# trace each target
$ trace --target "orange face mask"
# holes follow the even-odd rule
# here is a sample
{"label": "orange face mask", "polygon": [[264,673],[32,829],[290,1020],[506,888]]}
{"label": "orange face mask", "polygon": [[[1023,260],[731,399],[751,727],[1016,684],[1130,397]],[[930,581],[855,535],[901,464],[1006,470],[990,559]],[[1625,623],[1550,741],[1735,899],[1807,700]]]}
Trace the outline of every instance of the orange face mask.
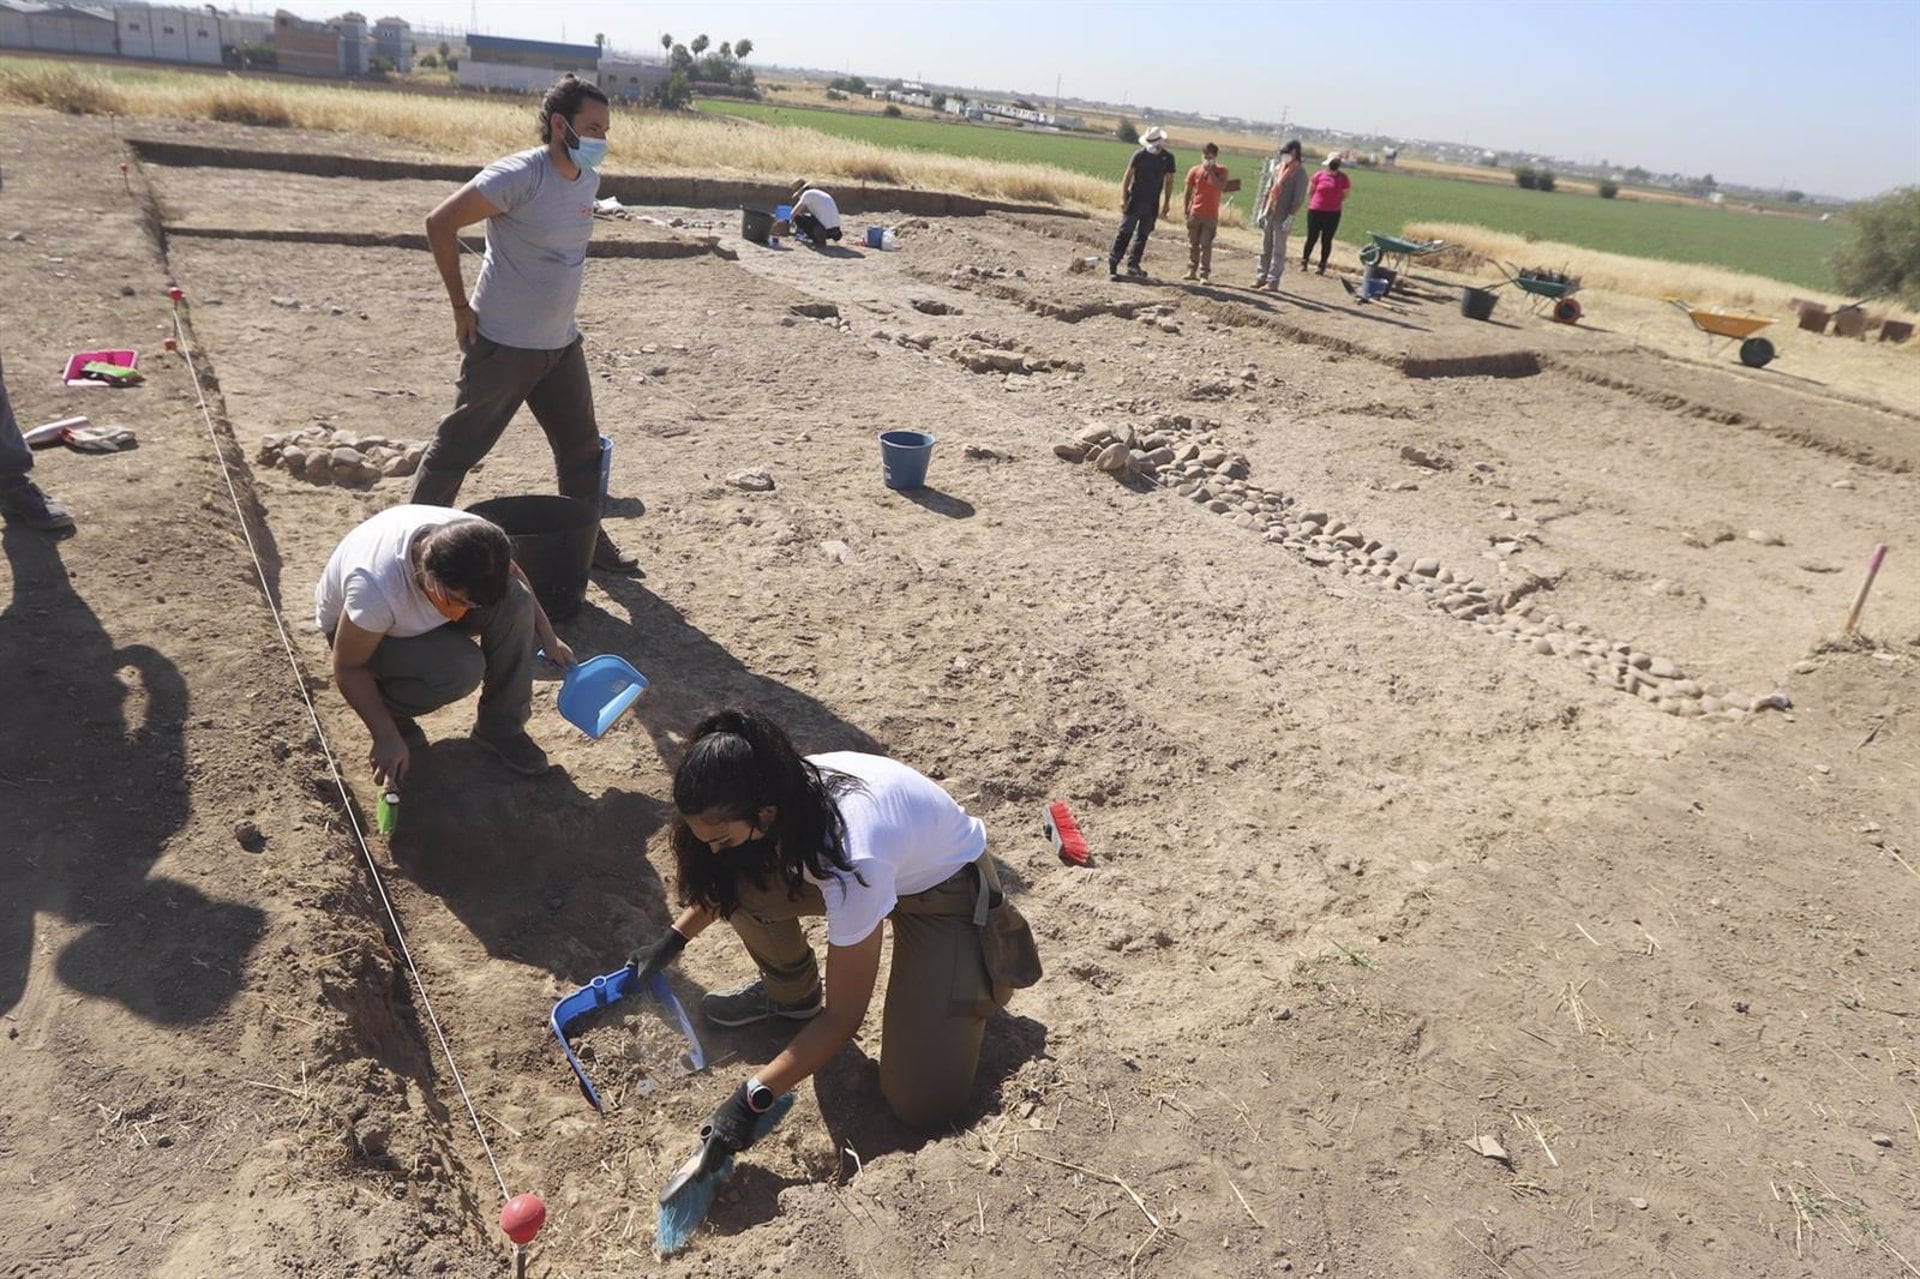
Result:
{"label": "orange face mask", "polygon": [[450,621],[457,621],[464,617],[470,609],[468,605],[454,601],[430,582],[422,582],[423,590],[430,602],[441,615]]}

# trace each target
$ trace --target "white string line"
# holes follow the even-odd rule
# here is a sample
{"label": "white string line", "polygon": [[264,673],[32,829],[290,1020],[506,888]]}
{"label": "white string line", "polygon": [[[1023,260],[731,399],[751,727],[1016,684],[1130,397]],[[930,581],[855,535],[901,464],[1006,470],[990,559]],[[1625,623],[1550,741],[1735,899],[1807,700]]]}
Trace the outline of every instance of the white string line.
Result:
{"label": "white string line", "polygon": [[244,539],[294,677],[294,683],[307,710],[313,728],[342,799],[343,808],[393,932],[393,936],[409,970],[434,1033],[504,1199],[512,1197],[477,1114],[446,1035],[433,1008],[427,988],[407,944],[397,912],[387,892],[356,815],[343,773],[324,731],[280,609],[276,603],[225,458],[182,321],[179,303],[174,301],[172,318],[178,347],[189,368],[197,398]]}

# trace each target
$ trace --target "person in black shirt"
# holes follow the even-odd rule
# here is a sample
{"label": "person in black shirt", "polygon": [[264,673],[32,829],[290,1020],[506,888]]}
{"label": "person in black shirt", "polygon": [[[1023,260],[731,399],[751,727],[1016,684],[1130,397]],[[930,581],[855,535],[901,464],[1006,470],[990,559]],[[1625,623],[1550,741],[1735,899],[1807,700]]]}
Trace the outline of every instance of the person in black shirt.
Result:
{"label": "person in black shirt", "polygon": [[1177,160],[1167,148],[1165,131],[1155,126],[1143,136],[1141,148],[1133,155],[1123,180],[1122,193],[1123,220],[1109,255],[1110,279],[1118,279],[1122,254],[1128,254],[1127,274],[1138,278],[1147,275],[1140,263],[1148,240],[1158,218],[1168,215]]}

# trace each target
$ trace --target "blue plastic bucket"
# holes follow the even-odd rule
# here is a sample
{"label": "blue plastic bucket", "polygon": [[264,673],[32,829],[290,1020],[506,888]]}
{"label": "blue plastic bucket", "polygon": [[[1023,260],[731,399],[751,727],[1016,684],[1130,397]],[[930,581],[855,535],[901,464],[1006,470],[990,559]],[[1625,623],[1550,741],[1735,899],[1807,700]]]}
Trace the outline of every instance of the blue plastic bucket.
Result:
{"label": "blue plastic bucket", "polygon": [[867,247],[877,249],[884,248],[883,244],[885,233],[885,228],[877,226],[869,226],[865,233],[865,243]]}
{"label": "blue plastic bucket", "polygon": [[924,488],[935,438],[932,434],[909,430],[893,430],[880,433],[884,484],[889,488],[899,490]]}
{"label": "blue plastic bucket", "polygon": [[1368,299],[1380,299],[1386,296],[1393,281],[1389,278],[1369,275],[1363,278],[1362,285],[1363,296]]}
{"label": "blue plastic bucket", "polygon": [[789,204],[781,204],[774,207],[773,215],[776,223],[790,223],[793,205]]}

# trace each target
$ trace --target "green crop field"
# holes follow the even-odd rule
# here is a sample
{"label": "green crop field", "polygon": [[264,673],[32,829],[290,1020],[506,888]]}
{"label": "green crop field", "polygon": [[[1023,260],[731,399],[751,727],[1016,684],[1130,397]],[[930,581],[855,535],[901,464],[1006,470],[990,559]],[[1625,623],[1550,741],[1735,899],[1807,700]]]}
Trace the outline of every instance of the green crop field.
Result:
{"label": "green crop field", "polygon": [[[1835,287],[1826,260],[1843,235],[1841,224],[1660,201],[1604,200],[1588,193],[1528,191],[1512,186],[1356,168],[1348,170],[1353,182],[1338,238],[1364,244],[1368,230],[1395,234],[1410,222],[1454,222],[1626,255],[1724,267],[1824,290]],[[725,101],[703,101],[701,111],[807,128],[884,147],[1002,161],[1048,165],[1114,181],[1116,191],[1132,147],[1120,142],[986,126]],[[1257,175],[1258,158],[1228,154],[1226,162],[1250,179]]]}

